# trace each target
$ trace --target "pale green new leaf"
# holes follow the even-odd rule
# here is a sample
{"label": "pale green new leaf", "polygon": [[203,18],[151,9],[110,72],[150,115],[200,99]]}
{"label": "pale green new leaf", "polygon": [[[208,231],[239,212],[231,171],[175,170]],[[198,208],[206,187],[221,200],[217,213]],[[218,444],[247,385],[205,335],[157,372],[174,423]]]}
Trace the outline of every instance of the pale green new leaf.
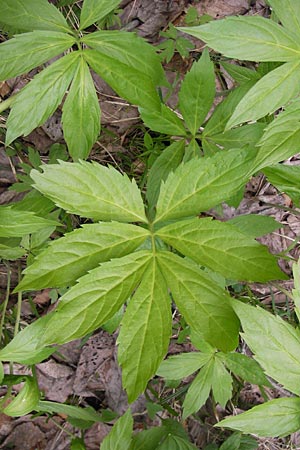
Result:
{"label": "pale green new leaf", "polygon": [[261,308],[256,308],[236,301],[232,301],[232,305],[241,321],[244,332],[243,337],[249,347],[254,354],[254,357],[268,375],[292,392],[298,395],[300,394],[300,362],[299,358],[300,350],[300,333],[289,324],[279,317],[275,316]]}
{"label": "pale green new leaf", "polygon": [[48,118],[57,108],[61,102],[65,93],[68,88],[76,70],[79,56],[79,52],[73,52],[56,61],[37,75],[33,80],[20,91],[13,103],[7,122],[6,145],[9,145],[13,140],[22,135],[26,136],[35,128],[44,123]]}
{"label": "pale green new leaf", "polygon": [[19,237],[39,231],[46,227],[59,225],[59,223],[52,220],[45,219],[36,215],[29,211],[19,211],[14,209],[10,206],[0,206],[0,237]]}
{"label": "pale green new leaf", "polygon": [[293,299],[295,308],[295,312],[297,316],[299,323],[300,321],[300,260],[299,258],[298,262],[293,264],[293,270],[294,284],[294,288],[292,291]]}
{"label": "pale green new leaf", "polygon": [[237,416],[231,417],[221,421],[216,425],[219,427],[231,428],[240,431],[257,435],[261,437],[270,437],[285,436],[297,431],[300,429],[300,398],[279,398],[257,406]]}
{"label": "pale green new leaf", "polygon": [[21,390],[13,400],[4,408],[2,412],[10,417],[14,417],[23,416],[29,413],[36,408],[40,397],[40,392],[36,381],[33,377],[25,376],[23,381],[25,382]]}
{"label": "pale green new leaf", "polygon": [[287,106],[284,112],[280,113],[266,128],[264,133],[258,144],[259,149],[254,163],[256,171],[264,167],[275,164],[292,156],[298,152],[299,141],[300,137],[300,125],[299,121],[300,113],[300,103],[299,99],[297,99]]}
{"label": "pale green new leaf", "polygon": [[271,386],[263,371],[259,365],[254,359],[247,356],[243,354],[237,353],[227,353],[223,354],[224,358],[224,362],[228,369],[236,375],[240,377],[244,380],[254,384],[258,385]]}
{"label": "pale green new leaf", "polygon": [[75,38],[68,34],[54,31],[41,31],[35,30],[35,31],[18,35],[0,45],[0,58],[1,62],[0,73],[0,80],[5,80],[22,74],[28,72],[32,69],[42,64],[71,47],[75,43]]}
{"label": "pale green new leaf", "polygon": [[1,23],[24,31],[45,30],[67,32],[71,32],[71,31],[64,17],[57,8],[46,0],[0,0]]}
{"label": "pale green new leaf", "polygon": [[104,438],[100,447],[100,450],[128,450],[130,446],[132,436],[133,428],[133,419],[129,408],[122,417],[117,420],[109,434]]}
{"label": "pale green new leaf", "polygon": [[84,0],[81,12],[80,19],[80,31],[92,24],[100,20],[106,16],[116,8],[119,4],[121,0]]}
{"label": "pale green new leaf", "polygon": [[237,17],[228,17],[222,20],[212,21],[202,26],[179,28],[178,29],[206,42],[208,46],[230,58],[254,61],[291,61],[299,58],[300,54],[300,37],[290,32],[273,21],[259,16],[241,16]]}
{"label": "pale green new leaf", "polygon": [[61,344],[84,336],[98,328],[112,317],[129,297],[138,284],[152,256],[151,252],[141,251],[102,264],[98,267],[92,270],[86,275],[80,278],[78,283],[63,295],[57,308],[44,329],[44,334],[39,345],[44,346],[55,343]]}
{"label": "pale green new leaf", "polygon": [[149,380],[156,372],[167,351],[171,334],[172,320],[170,299],[166,283],[160,271],[155,258],[153,258],[146,271],[139,287],[130,301],[127,307],[126,313],[121,323],[121,328],[118,339],[118,359],[122,369],[122,374],[123,386],[127,392],[129,401],[132,402],[144,391]]}
{"label": "pale green new leaf", "polygon": [[105,167],[95,162],[91,163],[81,161],[77,163],[71,163],[60,161],[59,165],[55,164],[43,166],[44,174],[33,169],[31,176],[35,183],[34,187],[39,191],[49,198],[56,204],[69,212],[93,219],[106,221],[115,220],[123,222],[137,222],[135,221],[147,222],[144,210],[144,206],[140,192],[134,180],[130,181],[126,175],[121,175],[117,170],[112,167]]}
{"label": "pale green new leaf", "polygon": [[180,353],[182,354],[172,356],[162,362],[158,369],[156,373],[159,376],[167,379],[178,380],[189,376],[198,370],[202,367],[209,361],[211,357],[211,353],[206,353],[192,352],[190,353]]}
{"label": "pale green new leaf", "polygon": [[130,67],[129,65],[125,64],[114,57],[109,56],[96,50],[84,50],[83,54],[87,62],[95,72],[101,76],[117,93],[119,95],[133,104],[149,109],[160,110],[161,104],[160,100],[153,81],[150,77],[142,72],[137,68]]}
{"label": "pale green new leaf", "polygon": [[240,189],[248,179],[252,171],[252,166],[255,153],[251,150],[246,148],[220,152],[213,156],[190,161],[185,164],[180,165],[174,172],[170,174],[165,183],[162,183],[157,206],[157,214],[155,222],[163,221],[171,219],[182,218],[197,214],[201,211],[205,211],[228,199]]}
{"label": "pale green new leaf", "polygon": [[283,25],[287,29],[292,31],[299,36],[300,34],[300,4],[298,0],[285,0],[283,3],[282,0],[268,0],[268,2],[275,11],[277,17]]}
{"label": "pale green new leaf", "polygon": [[134,69],[138,70],[151,78],[155,84],[166,84],[165,75],[161,65],[160,59],[154,47],[150,45],[143,39],[134,33],[114,30],[101,30],[103,31],[94,32],[87,35],[82,38],[82,42],[92,48],[105,55],[112,57],[117,60]]}
{"label": "pale green new leaf", "polygon": [[281,192],[283,192],[289,196],[293,201],[295,206],[298,206],[300,201],[300,167],[295,165],[276,164],[276,165],[271,166],[263,169],[263,172],[266,176],[269,182],[274,186]]}
{"label": "pale green new leaf", "polygon": [[255,84],[243,98],[228,122],[226,127],[227,129],[244,122],[257,120],[273,112],[288,103],[294,97],[300,92],[299,79],[300,57],[294,61],[283,64],[266,75]]}
{"label": "pale green new leaf", "polygon": [[195,332],[211,345],[224,351],[230,351],[237,347],[238,342],[239,322],[229,303],[229,298],[225,291],[217,285],[213,279],[205,272],[189,261],[169,252],[162,252],[158,254],[159,264],[166,279],[173,298],[177,305],[179,310],[184,317],[187,323],[192,329]]}
{"label": "pale green new leaf", "polygon": [[62,121],[65,140],[70,154],[74,160],[83,159],[87,158],[93,145],[96,141],[100,132],[100,107],[94,83],[88,66],[82,56],[79,62],[78,68],[73,80],[67,97],[63,106]]}
{"label": "pale green new leaf", "polygon": [[36,290],[48,287],[63,287],[72,285],[76,280],[101,263],[109,260],[113,258],[118,258],[132,252],[141,245],[148,236],[149,232],[143,228],[132,225],[115,222],[109,222],[107,223],[100,223],[83,225],[81,228],[67,234],[63,237],[52,242],[43,252],[38,255],[33,263],[24,272],[24,277],[16,289],[17,291],[28,290]]}
{"label": "pale green new leaf", "polygon": [[195,135],[208,114],[213,102],[215,94],[215,79],[214,66],[210,59],[208,51],[205,49],[199,61],[195,62],[194,63],[190,71],[186,75],[181,85],[179,93],[179,108],[188,127],[192,134]]}
{"label": "pale green new leaf", "polygon": [[233,381],[231,376],[224,366],[222,361],[216,353],[214,360],[213,368],[212,385],[212,390],[214,397],[215,401],[220,404],[225,409],[226,404],[232,396],[232,385]]}
{"label": "pale green new leaf", "polygon": [[155,110],[143,108],[140,108],[140,114],[142,119],[146,126],[155,131],[165,134],[169,134],[173,136],[187,136],[187,131],[182,120],[176,115],[176,113],[167,106],[161,103],[161,107],[159,110]]}
{"label": "pale green new leaf", "polygon": [[41,343],[41,339],[44,333],[45,326],[53,315],[53,312],[37,320],[19,332],[4,348],[0,350],[0,361],[10,361],[22,364],[35,364],[42,361],[47,358],[56,350],[54,347],[50,348],[45,348]]}
{"label": "pale green new leaf", "polygon": [[179,165],[183,158],[185,148],[185,144],[184,140],[180,140],[172,143],[169,147],[165,148],[158,158],[155,161],[148,172],[148,176],[146,196],[149,203],[150,207],[154,207],[156,205],[160,190],[161,182],[166,180],[170,172],[175,170]]}
{"label": "pale green new leaf", "polygon": [[189,388],[183,403],[183,419],[185,419],[190,415],[198,411],[205,403],[209,395],[211,388],[214,369],[214,363],[213,359],[204,366],[194,380]]}
{"label": "pale green new leaf", "polygon": [[181,253],[191,258],[200,265],[206,266],[215,271],[220,273],[226,277],[236,280],[242,280],[263,282],[273,279],[285,279],[285,275],[280,270],[274,257],[268,252],[267,248],[260,244],[252,238],[247,236],[236,228],[230,224],[212,220],[211,218],[195,218],[174,223],[160,229],[157,233],[158,236]]}

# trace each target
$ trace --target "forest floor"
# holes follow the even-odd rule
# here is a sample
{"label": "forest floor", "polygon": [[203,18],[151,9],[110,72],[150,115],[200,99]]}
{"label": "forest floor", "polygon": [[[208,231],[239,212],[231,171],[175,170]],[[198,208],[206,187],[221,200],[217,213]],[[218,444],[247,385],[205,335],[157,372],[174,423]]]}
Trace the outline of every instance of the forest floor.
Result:
{"label": "forest floor", "polygon": [[[81,405],[90,405],[97,409],[109,408],[121,415],[129,406],[121,385],[121,376],[116,357],[116,335],[111,335],[100,329],[82,345],[81,341],[75,341],[61,347],[60,352],[46,362],[36,365],[40,388],[48,400],[62,402],[79,399]],[[95,80],[102,112],[102,136],[94,146],[90,159],[103,163],[109,163],[134,176],[141,176],[144,168],[143,151],[143,130],[137,109],[118,99],[113,91],[95,75]],[[270,13],[263,0],[202,0],[198,1],[178,0],[122,0],[121,22],[127,29],[134,30],[155,45],[162,40],[158,32],[168,29],[168,24],[182,25],[188,8],[193,5],[200,15],[207,14],[215,18],[240,14],[256,14],[268,17]],[[260,240],[274,253],[278,253],[289,246],[300,234],[299,218],[293,214],[290,198],[277,192],[260,174],[248,184],[243,201],[237,209],[229,207],[223,209],[224,220],[239,214],[252,213],[270,215],[282,224],[282,228]],[[49,421],[45,416],[13,418],[0,414],[0,449],[33,450],[66,450],[70,448],[68,432],[73,429],[60,415]],[[0,141],[0,205],[18,201],[24,194],[9,189],[17,180],[17,174],[21,172],[20,163],[29,163],[25,149],[31,147],[39,151],[42,159],[47,161],[50,145],[63,142],[61,123],[61,114],[59,110],[43,126],[35,130],[27,137],[18,141],[18,156],[7,157],[4,146]],[[188,419],[185,425],[192,442],[201,450],[210,443],[219,444],[224,436],[212,426],[217,421],[209,401],[199,415]],[[251,285],[252,292],[262,303],[280,314],[285,314],[289,306],[287,296],[282,292],[281,287],[291,291],[293,280],[278,285]],[[24,294],[21,324],[30,323],[34,318],[33,305],[41,316],[52,309],[50,288],[28,295]],[[196,54],[202,50],[198,41],[192,40],[196,46],[190,53],[190,57],[184,58],[177,54],[165,66],[170,81],[180,80],[189,69]],[[85,432],[85,442],[87,450],[97,450],[104,437],[111,429],[111,424],[98,423]],[[259,450],[300,449],[299,432],[287,439],[261,439]],[[239,409],[245,410],[264,401],[257,386],[245,384],[239,395]],[[144,425],[151,426],[160,425],[156,417],[152,422],[146,414],[146,400],[143,395],[133,406],[136,430],[142,429]],[[5,99],[25,85],[35,72],[0,84],[0,99]],[[8,267],[0,263],[0,297],[4,298],[7,285]],[[11,273],[11,288],[15,287],[18,281],[19,263],[12,263],[9,269]],[[277,385],[266,393],[270,399],[281,396],[282,392]],[[281,268],[291,276],[291,264],[283,259]],[[173,106],[177,103],[176,87],[168,102]],[[28,374],[28,368],[16,365],[16,373]],[[179,352],[175,339],[170,348],[170,353]],[[8,308],[13,309],[16,299],[12,294]],[[290,164],[300,164],[300,160],[296,157],[290,159]],[[292,256],[299,257],[299,248],[295,246]],[[175,399],[171,407],[176,410],[178,406]],[[0,388],[0,396],[5,392],[5,388]],[[219,416],[226,414],[220,410]]]}

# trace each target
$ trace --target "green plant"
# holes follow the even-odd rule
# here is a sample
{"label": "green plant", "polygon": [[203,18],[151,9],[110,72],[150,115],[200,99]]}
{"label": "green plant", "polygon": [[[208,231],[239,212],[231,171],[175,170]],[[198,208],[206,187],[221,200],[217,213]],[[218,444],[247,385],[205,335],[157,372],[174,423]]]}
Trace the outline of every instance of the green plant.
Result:
{"label": "green plant", "polygon": [[[134,104],[156,110],[160,110],[160,100],[155,86],[166,83],[156,50],[135,34],[122,31],[97,31],[87,34],[84,30],[95,22],[102,20],[118,6],[120,0],[85,0],[81,9],[79,29],[70,25],[59,10],[45,0],[0,0],[1,23],[15,27],[22,33],[0,45],[1,68],[0,80],[5,80],[27,72],[56,57],[54,62],[39,73],[19,93],[0,104],[0,111],[12,107],[7,120],[6,146],[19,136],[28,134],[35,128],[42,124],[60,106],[67,90],[68,92],[62,108],[62,120],[65,140],[73,160],[87,157],[100,132],[100,107],[90,69],[99,74],[118,94]],[[57,59],[64,51],[68,54]]]}
{"label": "green plant", "polygon": [[194,45],[187,39],[181,36],[177,30],[171,22],[168,28],[166,31],[160,32],[160,36],[164,37],[166,39],[155,47],[162,51],[159,53],[161,60],[166,62],[170,62],[176,52],[178,52],[182,58],[188,58],[190,50],[194,48]]}
{"label": "green plant", "polygon": [[[37,321],[17,335],[0,353],[0,359],[33,364],[39,360],[44,351],[49,351],[49,345],[60,344],[83,336],[99,327],[113,316],[134,292],[121,323],[121,329],[118,340],[119,360],[123,373],[123,384],[132,402],[145,388],[149,379],[154,375],[167,350],[171,331],[171,313],[169,289],[180,311],[191,328],[211,345],[225,352],[233,350],[237,344],[239,324],[229,302],[229,296],[201,267],[206,267],[232,279],[264,282],[270,279],[285,278],[276,263],[276,259],[261,245],[241,231],[238,226],[195,216],[228,198],[248,179],[252,164],[252,157],[247,149],[219,153],[211,157],[191,161],[175,170],[162,185],[156,207],[156,217],[150,220],[146,216],[141,195],[135,183],[112,168],[83,162],[44,166],[44,174],[35,170],[30,173],[36,188],[57,205],[72,213],[93,219],[97,223],[85,225],[50,244],[25,271],[25,276],[18,287],[18,291],[51,287],[73,286],[63,296],[56,311]],[[172,248],[188,259],[173,253]],[[133,222],[141,225],[132,225],[125,222]]]}

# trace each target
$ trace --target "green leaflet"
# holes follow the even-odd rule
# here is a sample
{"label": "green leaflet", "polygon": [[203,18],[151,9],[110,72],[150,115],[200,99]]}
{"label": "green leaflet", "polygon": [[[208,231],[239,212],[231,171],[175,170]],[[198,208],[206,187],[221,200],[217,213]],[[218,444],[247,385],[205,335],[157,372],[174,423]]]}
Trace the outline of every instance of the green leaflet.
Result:
{"label": "green leaflet", "polygon": [[214,66],[210,59],[208,51],[205,49],[199,61],[194,63],[189,73],[188,72],[183,81],[179,93],[179,108],[187,126],[193,135],[197,134],[198,129],[205,119],[212,105],[215,95],[215,79]]}
{"label": "green leaflet", "polygon": [[[32,377],[28,376],[24,376],[22,380],[25,383],[21,390],[8,406],[5,407],[2,412],[7,415],[13,417],[23,416],[29,413],[36,408],[40,397],[40,392],[36,380]],[[4,384],[8,384],[7,383],[4,376]]]}
{"label": "green leaflet", "polygon": [[300,429],[300,417],[299,413],[300,407],[300,398],[279,398],[255,407],[248,411],[237,416],[228,418],[218,423],[217,426],[236,429],[245,433],[249,433],[264,437],[268,437],[285,436],[297,431]]}
{"label": "green leaflet", "polygon": [[75,38],[68,34],[54,31],[41,31],[35,30],[35,31],[28,33],[16,35],[14,38],[0,44],[0,57],[1,61],[0,74],[0,80],[5,80],[25,73],[42,64],[71,47],[75,43]]}
{"label": "green leaflet", "polygon": [[47,358],[56,350],[54,347],[48,348],[41,346],[41,339],[44,333],[45,326],[52,317],[53,313],[51,313],[34,322],[25,328],[16,335],[4,348],[0,350],[0,361],[10,361],[23,364],[35,364]]}
{"label": "green leaflet", "polygon": [[300,322],[300,260],[299,258],[298,262],[293,264],[293,269],[294,285],[294,289],[292,290],[295,312],[299,322]]}
{"label": "green leaflet", "polygon": [[256,171],[264,167],[275,164],[292,156],[297,152],[300,135],[300,126],[299,122],[300,112],[300,102],[298,98],[289,104],[285,109],[285,111],[281,113],[267,126],[263,135],[257,145],[259,147],[254,165]]}
{"label": "green leaflet", "polygon": [[163,240],[183,254],[191,258],[196,262],[213,270],[220,273],[226,277],[236,280],[242,280],[263,282],[273,279],[286,279],[286,275],[282,273],[277,265],[276,259],[268,252],[267,248],[250,238],[230,224],[212,220],[211,218],[195,218],[174,223],[160,229],[156,234]]}
{"label": "green leaflet", "polygon": [[192,352],[190,353],[183,353],[176,355],[172,356],[165,360],[160,364],[159,368],[156,373],[158,376],[163,377],[167,379],[178,380],[189,376],[205,365],[211,358],[212,353],[206,353]]}
{"label": "green leaflet", "polygon": [[176,436],[169,434],[163,442],[158,446],[156,450],[196,450],[196,447],[186,440],[180,437],[181,436]]}
{"label": "green leaflet", "polygon": [[185,150],[185,154],[183,160],[183,162],[186,162],[192,159],[199,158],[200,158],[201,154],[201,150],[199,145],[198,144],[196,139],[194,138],[193,137]]}
{"label": "green leaflet", "polygon": [[178,29],[206,42],[208,46],[228,57],[237,59],[255,61],[291,61],[300,57],[300,39],[298,35],[290,32],[273,21],[257,16],[251,16],[245,17],[242,16],[238,17],[228,17],[222,20],[212,21],[205,25],[193,27],[179,28]]}
{"label": "green leaflet", "polygon": [[139,282],[153,254],[145,251],[141,251],[102,264],[98,267],[92,270],[86,275],[81,277],[77,284],[63,295],[57,308],[46,325],[43,336],[40,342],[41,346],[57,343],[61,344],[84,336],[98,328],[108,320],[119,310],[122,305],[129,297]]}
{"label": "green leaflet", "polygon": [[291,30],[299,36],[300,34],[300,3],[296,0],[285,0],[284,4],[281,0],[268,0],[268,2],[275,11],[277,17],[286,29]]}
{"label": "green leaflet", "polygon": [[13,103],[7,122],[6,145],[9,145],[13,140],[22,135],[27,135],[35,128],[44,123],[49,116],[54,112],[61,102],[66,91],[74,75],[76,69],[79,56],[79,52],[73,52],[56,61],[36,76],[17,96]]}
{"label": "green leaflet", "polygon": [[135,33],[129,32],[112,30],[101,30],[101,31],[90,33],[82,38],[82,42],[102,54],[112,57],[130,67],[143,73],[151,78],[155,84],[166,84],[165,75],[161,65],[160,60],[153,46],[149,45],[146,41],[139,37]]}
{"label": "green leaflet", "polygon": [[243,98],[228,122],[226,127],[227,129],[244,122],[257,120],[287,104],[290,100],[298,94],[300,90],[299,81],[299,74],[300,60],[299,58],[294,61],[283,64],[266,75],[255,84]]}
{"label": "green leaflet", "polygon": [[133,429],[133,419],[129,408],[124,415],[120,418],[117,421],[108,435],[103,439],[100,449],[103,450],[128,450],[130,446]]}
{"label": "green leaflet", "polygon": [[48,287],[63,287],[72,285],[79,278],[100,263],[115,258],[121,257],[132,252],[143,243],[149,234],[147,230],[137,226],[113,222],[101,223],[83,225],[81,228],[66,234],[64,237],[54,241],[41,253],[37,256],[35,260],[24,272],[24,277],[18,286],[16,290],[20,291],[25,290],[36,290]]}
{"label": "green leaflet", "polygon": [[262,136],[266,125],[263,123],[254,123],[252,124],[248,124],[245,126],[239,127],[232,129],[226,131],[209,137],[211,141],[220,145],[225,149],[238,148],[242,148],[247,144],[254,147]]}
{"label": "green leaflet", "polygon": [[155,109],[155,110],[152,109],[140,108],[140,114],[142,119],[146,126],[153,130],[161,133],[168,134],[175,136],[187,136],[187,131],[182,120],[176,115],[176,113],[167,106],[162,103],[159,110]]}
{"label": "green leaflet", "polygon": [[162,252],[158,254],[158,261],[173,297],[181,313],[190,327],[205,340],[214,347],[216,347],[224,351],[230,351],[237,347],[238,342],[239,322],[229,303],[229,298],[225,291],[219,287],[209,275],[187,260],[169,252]]}
{"label": "green leaflet", "polygon": [[77,406],[65,404],[49,401],[39,400],[38,404],[36,409],[40,412],[46,412],[51,414],[55,413],[67,415],[69,417],[80,420],[88,422],[103,422],[104,418],[97,412],[91,407],[86,407],[84,408]]}
{"label": "green leaflet", "polygon": [[24,31],[45,30],[67,32],[67,33],[71,31],[64,17],[57,8],[56,8],[46,0],[0,0],[1,23]]}
{"label": "green leaflet", "polygon": [[100,20],[106,16],[116,8],[119,4],[121,0],[84,0],[81,12],[80,19],[80,31],[92,24]]}
{"label": "green leaflet", "polygon": [[295,206],[298,206],[300,201],[300,166],[292,166],[280,164],[276,164],[276,165],[263,169],[263,172],[266,176],[269,182],[282,192],[286,193],[294,202]]}
{"label": "green leaflet", "polygon": [[95,72],[99,74],[119,95],[127,100],[131,103],[143,107],[160,111],[161,103],[154,84],[150,77],[146,75],[139,70],[121,62],[113,57],[100,53],[96,50],[84,50],[83,54],[87,62]]}
{"label": "green leaflet", "polygon": [[79,62],[78,68],[73,80],[67,97],[63,107],[62,121],[65,141],[66,141],[70,155],[72,156],[73,160],[86,159],[93,145],[96,141],[100,132],[100,107],[94,83],[89,68],[82,56]]}
{"label": "green leaflet", "polygon": [[141,283],[127,307],[126,313],[121,323],[121,328],[118,339],[118,359],[122,369],[123,386],[126,390],[128,395],[128,399],[131,403],[144,391],[149,380],[155,373],[161,362],[167,352],[172,329],[172,320],[170,300],[166,284],[154,257],[143,276]]}
{"label": "green leaflet", "polygon": [[184,140],[179,140],[181,141],[176,141],[166,148],[163,151],[160,155],[155,161],[148,173],[147,189],[146,194],[147,199],[149,203],[149,206],[153,208],[156,205],[160,190],[161,182],[166,180],[170,172],[175,170],[179,165],[182,161],[185,149],[185,144]]}
{"label": "green leaflet", "polygon": [[29,211],[19,211],[14,209],[10,206],[0,206],[0,237],[10,238],[11,237],[19,237],[39,231],[46,227],[51,226],[56,226],[60,224],[52,220],[45,219],[36,215]]}
{"label": "green leaflet", "polygon": [[244,380],[249,382],[253,384],[259,385],[270,386],[270,384],[264,373],[258,363],[253,359],[243,354],[237,353],[227,353],[223,354],[225,366],[232,372],[240,377]]}
{"label": "green leaflet", "polygon": [[77,163],[69,163],[61,161],[59,165],[55,164],[43,166],[44,174],[33,169],[31,176],[35,183],[34,187],[41,192],[59,206],[72,213],[97,220],[103,220],[105,221],[116,220],[123,222],[137,222],[135,221],[147,222],[144,210],[144,206],[140,192],[134,180],[130,181],[126,175],[121,175],[118,171],[111,167],[105,167],[95,163],[90,163],[81,161]]}
{"label": "green leaflet", "polygon": [[189,388],[183,403],[183,419],[185,419],[190,415],[198,411],[205,403],[209,395],[211,388],[212,379],[214,370],[214,361],[212,356],[210,361],[204,366],[194,380]]}
{"label": "green leaflet", "polygon": [[256,238],[272,232],[283,226],[272,217],[263,215],[255,214],[247,214],[245,215],[239,215],[225,222],[232,225],[238,229],[249,237]]}
{"label": "green leaflet", "polygon": [[216,353],[214,360],[212,380],[212,389],[215,401],[220,404],[225,409],[226,404],[232,396],[232,378],[224,366],[222,361]]}
{"label": "green leaflet", "polygon": [[225,61],[221,61],[221,65],[226,71],[237,83],[242,84],[240,85],[250,82],[248,81],[253,81],[255,82],[259,80],[261,76],[260,75],[256,70],[250,69],[246,67],[231,63]]}
{"label": "green leaflet", "polygon": [[233,307],[241,321],[244,332],[243,337],[253,353],[255,358],[268,375],[273,378],[287,389],[298,395],[300,394],[300,363],[299,359],[300,349],[300,333],[289,324],[279,317],[275,316],[261,308],[255,308],[237,301],[231,300]]}
{"label": "green leaflet", "polygon": [[183,165],[180,165],[174,172],[170,174],[165,183],[162,183],[160,195],[158,200],[156,222],[196,215],[201,211],[205,211],[230,198],[238,189],[242,187],[252,172],[253,159],[255,156],[254,152],[247,148],[241,149],[234,149],[224,152],[220,152],[213,156],[190,161]]}

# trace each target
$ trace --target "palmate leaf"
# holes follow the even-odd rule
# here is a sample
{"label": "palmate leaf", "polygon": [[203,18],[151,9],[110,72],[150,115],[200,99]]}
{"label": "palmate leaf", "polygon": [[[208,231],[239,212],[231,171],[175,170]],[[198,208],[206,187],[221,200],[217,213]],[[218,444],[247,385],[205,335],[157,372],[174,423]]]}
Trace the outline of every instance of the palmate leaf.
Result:
{"label": "palmate leaf", "polygon": [[140,251],[102,264],[98,267],[92,270],[86,275],[80,278],[79,282],[61,297],[60,303],[48,322],[45,327],[43,336],[40,341],[40,345],[44,346],[55,343],[59,345],[84,336],[98,328],[108,320],[119,310],[122,305],[129,297],[138,284],[152,257],[152,253],[144,251]]}
{"label": "palmate leaf", "polygon": [[0,237],[10,238],[11,237],[21,237],[27,234],[31,234],[35,232],[39,231],[46,227],[59,225],[59,223],[52,220],[45,219],[36,215],[29,211],[19,211],[14,209],[10,206],[0,206]]}
{"label": "palmate leaf", "polygon": [[155,85],[164,84],[166,83],[165,75],[161,65],[160,59],[153,46],[150,45],[144,40],[134,33],[114,30],[101,30],[101,31],[90,33],[82,38],[82,42],[102,54],[112,57],[117,60],[134,69],[138,70],[151,78]]}
{"label": "palmate leaf", "polygon": [[257,308],[232,300],[232,305],[241,321],[244,332],[243,337],[249,347],[254,354],[254,357],[269,376],[270,376],[286,388],[297,395],[300,395],[300,363],[299,359],[300,349],[300,333],[289,324],[279,317],[275,316],[261,308]]}
{"label": "palmate leaf", "polygon": [[123,222],[137,222],[135,221],[147,222],[144,210],[144,206],[140,192],[134,180],[130,181],[126,175],[121,175],[118,171],[111,167],[105,167],[95,163],[82,162],[76,163],[69,163],[61,161],[59,165],[54,164],[43,166],[44,174],[33,169],[31,176],[35,183],[34,187],[59,206],[72,213],[97,220],[101,220],[105,221],[116,220]]}
{"label": "palmate leaf", "polygon": [[121,0],[84,0],[82,8],[80,18],[80,31],[92,24],[100,20],[106,16],[116,8],[119,4]]}
{"label": "palmate leaf", "polygon": [[175,302],[179,310],[192,330],[213,346],[224,351],[230,351],[237,347],[238,341],[239,322],[229,303],[229,298],[223,289],[219,287],[209,275],[190,262],[175,255],[170,252],[160,252],[158,256],[159,265],[170,289]]}
{"label": "palmate leaf", "polygon": [[256,170],[275,164],[292,156],[298,152],[300,135],[300,125],[299,121],[300,113],[300,103],[299,99],[296,99],[287,106],[284,112],[280,113],[266,128],[264,133],[257,145],[259,147],[254,165]]}
{"label": "palmate leaf", "polygon": [[100,449],[103,450],[128,450],[130,446],[131,442],[132,435],[133,429],[133,419],[129,408],[124,415],[120,418],[117,421],[110,432],[105,438],[102,443]]}
{"label": "palmate leaf", "polygon": [[45,122],[50,115],[54,112],[61,102],[64,95],[74,75],[77,65],[79,56],[79,52],[73,52],[56,61],[51,65],[41,72],[27,85],[22,90],[17,96],[13,103],[7,122],[6,145],[9,145],[13,140],[22,135],[28,135],[32,130]]}
{"label": "palmate leaf", "polygon": [[112,258],[116,258],[124,256],[138,248],[148,236],[149,232],[143,228],[131,225],[114,222],[83,225],[81,228],[67,234],[62,238],[51,242],[47,249],[40,253],[35,260],[24,272],[24,277],[16,289],[17,291],[30,290],[36,290],[48,287],[62,287],[72,285],[77,279],[102,262],[108,261]]}
{"label": "palmate leaf", "polygon": [[144,74],[143,72],[124,63],[115,58],[99,52],[96,50],[91,50],[84,50],[83,54],[87,62],[93,70],[101,76],[117,93],[119,95],[133,104],[149,109],[160,110],[161,103],[153,81],[149,76]]}
{"label": "palmate leaf", "polygon": [[0,80],[5,80],[27,72],[36,67],[42,64],[71,47],[75,41],[75,37],[65,33],[50,31],[45,31],[35,30],[35,31],[18,35],[0,45],[0,57],[1,61],[0,74]]}
{"label": "palmate leaf", "polygon": [[257,120],[285,105],[300,92],[299,77],[300,57],[294,61],[286,63],[273,70],[257,82],[242,99],[227,124],[227,129],[244,122]]}
{"label": "palmate leaf", "polygon": [[63,107],[62,121],[65,141],[66,141],[70,155],[72,156],[73,160],[86,159],[100,132],[100,107],[94,83],[89,68],[82,56],[73,80],[67,97]]}
{"label": "palmate leaf", "polygon": [[300,430],[300,417],[299,413],[300,407],[300,398],[279,398],[257,406],[237,416],[228,418],[219,422],[217,426],[239,430],[245,433],[249,433],[257,435],[261,437],[269,437],[286,436]]}
{"label": "palmate leaf", "polygon": [[146,270],[139,287],[130,301],[121,324],[121,328],[118,340],[119,347],[118,352],[118,359],[122,369],[123,386],[126,390],[128,395],[128,399],[131,403],[144,391],[149,380],[153,376],[167,352],[171,334],[172,320],[170,298],[168,292],[167,286],[154,257]]}
{"label": "palmate leaf", "polygon": [[202,26],[179,28],[178,29],[206,42],[213,49],[231,58],[244,60],[257,61],[291,61],[300,58],[300,37],[279,25],[273,21],[257,16],[251,16],[245,17],[242,16],[238,17],[228,17],[222,20],[212,21]]}
{"label": "palmate leaf", "polygon": [[180,165],[174,172],[170,174],[165,183],[162,183],[160,195],[158,201],[155,222],[159,222],[171,219],[181,218],[196,215],[201,211],[205,211],[228,199],[235,194],[238,189],[242,187],[249,177],[252,172],[252,166],[255,152],[247,148],[241,149],[234,149],[224,152],[220,152],[213,156],[190,161],[183,165]]}
{"label": "palmate leaf", "polygon": [[211,218],[194,219],[186,220],[172,224],[160,229],[157,233],[159,237],[185,255],[191,258],[198,263],[220,273],[226,277],[238,280],[242,280],[263,282],[273,279],[286,279],[285,274],[281,272],[274,257],[268,252],[267,248],[250,238],[230,224],[212,220]]}
{"label": "palmate leaf", "polygon": [[299,36],[300,34],[300,3],[296,0],[285,0],[284,4],[281,0],[268,0],[268,2],[273,9],[275,10],[277,18],[279,19],[283,26],[287,29],[292,31]]}
{"label": "palmate leaf", "polygon": [[179,93],[179,108],[188,127],[192,134],[195,135],[206,117],[212,105],[215,95],[215,82],[214,65],[210,60],[208,51],[204,51],[199,61],[194,63],[190,71],[186,75],[181,85]]}
{"label": "palmate leaf", "polygon": [[57,8],[46,0],[0,0],[1,23],[24,31],[43,30],[67,32],[67,33],[71,31],[64,17]]}

